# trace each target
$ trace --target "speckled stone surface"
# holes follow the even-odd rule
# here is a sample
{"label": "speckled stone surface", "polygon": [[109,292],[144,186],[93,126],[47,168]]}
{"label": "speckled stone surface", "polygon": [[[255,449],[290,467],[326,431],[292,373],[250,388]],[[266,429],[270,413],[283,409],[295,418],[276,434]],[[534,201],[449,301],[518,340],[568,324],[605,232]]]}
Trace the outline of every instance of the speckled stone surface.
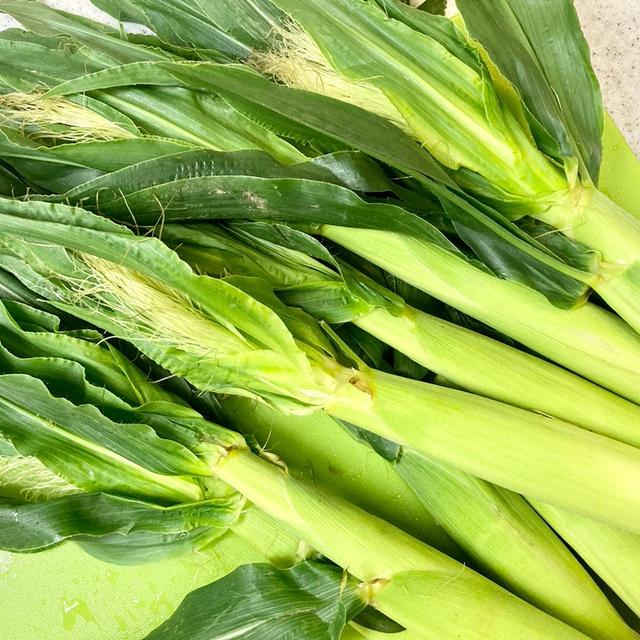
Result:
{"label": "speckled stone surface", "polygon": [[591,46],[593,64],[601,84],[604,102],[606,107],[636,153],[640,158],[640,2],[636,0],[574,0],[587,40]]}
{"label": "speckled stone surface", "polygon": [[[588,41],[592,51],[593,63],[601,83],[606,107],[636,153],[640,158],[640,0],[574,0]],[[47,4],[69,11],[107,22],[112,22],[108,16],[94,7],[88,0],[47,0]],[[0,14],[0,30],[15,25],[8,16]],[[453,2],[449,11],[455,11]]]}
{"label": "speckled stone surface", "polygon": [[[604,102],[607,109],[638,157],[640,157],[640,0],[573,0],[592,53],[592,63],[601,84]],[[455,13],[455,1],[449,0],[448,12],[451,16]]]}

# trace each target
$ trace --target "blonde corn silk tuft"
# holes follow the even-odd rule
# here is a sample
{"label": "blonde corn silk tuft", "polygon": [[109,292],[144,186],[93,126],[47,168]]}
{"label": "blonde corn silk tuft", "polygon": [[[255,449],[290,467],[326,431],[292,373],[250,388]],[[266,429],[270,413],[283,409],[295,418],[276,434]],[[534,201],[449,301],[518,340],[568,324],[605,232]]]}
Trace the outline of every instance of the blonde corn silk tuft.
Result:
{"label": "blonde corn silk tuft", "polygon": [[24,93],[17,92],[0,95],[0,124],[13,124],[21,127],[23,135],[36,141],[67,142],[84,142],[116,140],[135,137],[132,133],[90,109],[62,97],[44,97],[39,93]]}
{"label": "blonde corn silk tuft", "polygon": [[110,319],[118,323],[127,333],[131,339],[139,339],[176,347],[190,354],[205,357],[217,352],[227,354],[241,354],[252,346],[237,332],[221,326],[194,306],[190,298],[177,290],[163,285],[127,268],[87,254],[80,254],[81,259],[90,268],[90,277],[72,282],[72,290],[77,300],[87,307],[95,306],[98,312],[105,307],[116,313],[110,314]]}
{"label": "blonde corn silk tuft", "polygon": [[367,82],[350,80],[336,70],[313,39],[297,22],[290,18],[273,31],[273,46],[267,51],[254,51],[248,59],[248,64],[260,72],[272,76],[289,87],[306,90],[340,100],[365,109],[386,119],[413,136],[411,128],[401,114],[383,92]]}
{"label": "blonde corn silk tuft", "polygon": [[0,457],[0,486],[7,488],[14,488],[26,502],[34,502],[52,499],[82,491],[55,474],[34,457],[17,455],[8,457]]}

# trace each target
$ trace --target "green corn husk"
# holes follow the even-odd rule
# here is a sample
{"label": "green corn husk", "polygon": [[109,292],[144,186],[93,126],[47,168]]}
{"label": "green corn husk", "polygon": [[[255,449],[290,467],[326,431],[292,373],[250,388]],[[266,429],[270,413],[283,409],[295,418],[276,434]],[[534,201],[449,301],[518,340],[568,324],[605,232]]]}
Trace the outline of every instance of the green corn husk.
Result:
{"label": "green corn husk", "polygon": [[[498,609],[488,603],[498,595],[498,589],[487,581],[479,582],[478,576],[442,555],[429,555],[409,537],[392,528],[382,520],[358,518],[347,505],[329,497],[317,498],[323,504],[320,509],[299,492],[293,483],[285,490],[281,478],[267,472],[269,465],[256,458],[249,458],[233,453],[217,463],[216,470],[220,477],[240,489],[256,495],[257,504],[267,511],[291,523],[316,548],[324,552],[339,564],[348,563],[351,572],[361,580],[374,583],[366,586],[376,607],[420,637],[429,638],[435,629],[440,637],[479,637],[476,626],[482,621],[490,626],[492,638],[513,637],[514,628],[520,628],[531,637],[585,637],[532,608],[523,611],[521,602],[511,596],[501,599]],[[470,592],[481,593],[485,604],[470,605],[467,597]],[[348,554],[349,547],[367,549],[367,554]],[[398,553],[390,553],[397,544]],[[420,610],[415,612],[416,602]]]}
{"label": "green corn husk", "polygon": [[[517,283],[497,279],[492,275],[479,269],[472,270],[461,267],[465,261],[439,248],[409,237],[380,231],[326,226],[319,230],[320,234],[360,255],[416,287],[500,331],[537,352],[635,402],[639,401],[636,355],[639,346],[638,335],[616,317],[594,305],[587,304],[567,312],[560,312],[540,294]],[[585,332],[599,337],[591,341],[587,349],[583,342]],[[546,327],[553,327],[554,341],[548,339]]]}
{"label": "green corn husk", "polygon": [[533,502],[534,507],[545,519],[566,541],[597,575],[601,577],[606,583],[636,615],[640,616],[640,587],[639,580],[640,572],[638,548],[640,540],[637,535],[577,515],[542,503]]}
{"label": "green corn husk", "polygon": [[542,295],[521,284],[500,279],[469,261],[434,228],[395,206],[365,203],[342,186],[298,178],[312,177],[316,164],[298,165],[295,173],[265,165],[265,159],[251,155],[212,155],[195,153],[133,166],[67,192],[59,199],[80,202],[118,219],[128,221],[134,208],[137,225],[162,227],[165,222],[189,219],[240,217],[265,219],[285,217],[294,222],[330,221],[351,226],[322,225],[315,230],[453,306],[501,331],[545,356],[631,400],[640,401],[637,382],[640,371],[640,338],[617,318],[590,303],[571,310],[560,310]]}
{"label": "green corn husk", "polygon": [[[348,503],[293,480],[275,466],[250,453],[239,437],[213,424],[193,421],[197,414],[192,417],[191,429],[196,423],[204,436],[193,450],[214,476],[251,495],[245,495],[267,514],[299,533],[316,548],[342,566],[349,566],[351,571],[362,583],[356,592],[361,600],[371,600],[379,610],[396,618],[418,637],[428,637],[433,624],[446,624],[442,631],[444,637],[458,635],[461,629],[473,629],[489,615],[495,638],[511,637],[514,626],[531,637],[549,638],[556,637],[580,638],[585,636],[533,608],[438,552],[422,544],[383,521],[372,517]],[[9,419],[9,412],[40,402],[40,415],[51,415],[69,433],[76,433],[86,414],[80,406],[75,413],[70,402],[51,397],[43,383],[22,374],[0,375],[0,390],[4,417]],[[83,500],[83,495],[74,494],[65,498],[15,507],[10,522],[18,518],[30,533],[29,539],[16,535],[15,524],[3,527],[3,546],[9,546],[11,540],[44,547],[70,533],[69,523],[56,519],[54,510],[60,507],[60,500]],[[486,600],[469,609],[468,593],[478,590]],[[2,432],[20,446],[11,429],[11,420],[2,419]],[[75,532],[83,532],[92,518],[74,522]],[[105,434],[111,432],[114,424],[103,418]],[[48,520],[51,528],[43,531],[39,526],[43,519]],[[71,479],[79,469],[70,465],[67,472]],[[411,592],[410,599],[397,597],[408,588]],[[408,606],[413,597],[423,606]],[[90,446],[90,439],[84,426],[85,442]],[[63,362],[50,362],[52,370]],[[438,592],[438,599],[432,597],[434,587]],[[196,477],[207,475],[198,469]],[[122,465],[114,461],[114,471]],[[61,406],[67,407],[64,419]],[[80,514],[74,501],[72,509]],[[456,588],[448,587],[451,582],[456,582]],[[47,453],[38,450],[38,457]]]}
{"label": "green corn husk", "polygon": [[[396,466],[401,473],[413,463],[433,470],[432,474],[413,473],[411,485],[452,535],[463,543],[483,570],[526,600],[595,638],[621,637],[628,632],[587,575],[564,548],[538,523],[537,535],[529,539],[533,513],[522,500],[511,496],[509,509],[494,510],[502,490],[495,488],[486,491],[488,508],[481,509],[483,482],[469,479],[456,483],[462,500],[456,494],[443,498],[450,480],[457,477],[453,469],[446,472],[439,466],[406,452]],[[417,501],[411,502],[396,473],[379,457],[338,428],[327,415],[316,413],[304,418],[284,415],[259,403],[240,400],[231,396],[223,400],[224,411],[241,431],[261,429],[258,438],[269,445],[269,450],[285,460],[289,470],[381,516],[451,555],[463,557]],[[114,397],[103,392],[97,396],[85,382],[86,390],[82,395],[71,386],[78,399],[93,402],[112,411],[127,407],[118,397],[133,403],[146,402],[141,408],[175,399],[155,385],[151,384],[113,348],[107,349],[70,334],[52,332],[57,326],[54,317],[16,303],[6,303],[2,324],[2,344],[7,350],[0,359],[3,371],[42,373],[51,369],[47,361],[52,357],[68,357],[82,365],[86,376],[96,385],[105,380]],[[284,536],[280,526],[265,518],[255,509],[249,509],[232,526],[234,532],[253,544],[259,541],[261,550],[277,566],[287,566],[297,549],[296,539]],[[41,472],[33,475],[33,467],[15,464],[2,475],[4,480],[23,476],[29,470],[38,489],[43,487]],[[477,540],[489,540],[491,549],[498,545],[502,550],[500,559],[477,548]],[[48,378],[48,387],[69,394],[69,380]],[[473,504],[477,510],[474,518],[456,517],[452,508],[459,502],[464,515]],[[52,498],[54,485],[49,480],[44,487]],[[370,475],[377,477],[376,490],[372,493]],[[546,567],[554,567],[548,584]],[[508,532],[512,529],[520,532],[514,539]],[[30,330],[25,330],[16,323],[17,318]],[[524,555],[518,551],[524,539]],[[465,488],[474,485],[478,489],[470,492]],[[62,487],[63,494],[73,489]],[[505,532],[499,529],[508,522]],[[326,443],[332,444],[330,454]]]}
{"label": "green corn husk", "polygon": [[[560,336],[549,335],[540,340],[539,331],[539,323],[529,331],[522,333],[520,325],[507,322],[506,331],[548,357],[553,358],[606,386],[613,388],[619,393],[631,398],[637,399],[634,363],[627,357],[625,362],[619,362],[608,371],[602,362],[621,352],[631,354],[638,350],[638,344],[634,345],[632,338],[624,336],[618,328],[610,326],[612,324],[601,317],[601,329],[611,342],[589,361],[588,349],[582,349],[583,353],[576,358],[566,347],[569,340],[574,342],[574,348],[578,347],[579,336],[575,332],[571,334],[565,331],[564,335]],[[521,322],[533,317],[531,307],[547,304],[542,297],[535,301],[516,288],[512,288],[508,295],[517,299],[518,305],[511,308],[511,313],[517,313]],[[569,321],[575,323],[581,320],[577,317],[550,313],[546,331],[554,334],[557,326]],[[475,297],[473,306],[464,306],[465,311],[472,313],[477,312],[482,318],[487,319],[486,310],[482,309],[478,312],[476,305],[483,303]],[[432,292],[437,292],[432,279],[423,281],[421,286]],[[440,269],[447,275],[456,265],[450,263],[446,269]],[[558,337],[564,342],[565,348],[557,348]],[[494,281],[487,280],[484,286],[491,286]],[[501,323],[501,327],[504,331],[505,318]],[[457,267],[462,268],[461,264],[457,262]],[[146,74],[151,80],[152,74]],[[422,259],[427,255],[423,252]],[[476,275],[470,272],[469,276]]]}
{"label": "green corn husk", "polygon": [[[410,452],[406,450],[393,464],[394,470],[405,480],[442,526],[462,547],[482,573],[534,605],[575,627],[592,638],[613,638],[629,634],[628,630],[578,562],[521,497]],[[235,428],[268,444],[269,450],[285,460],[290,473],[331,488],[332,493],[350,491],[361,484],[363,493],[370,490],[371,476],[362,477],[361,467],[355,462],[347,434],[323,413],[306,416],[284,416],[264,405],[250,400],[229,397],[223,400],[223,408]],[[368,447],[363,444],[358,447],[366,452]],[[327,443],[331,443],[329,454]]]}
{"label": "green corn husk", "polygon": [[[436,16],[411,17],[411,11],[389,0],[375,2],[275,0],[274,4],[291,16],[291,22],[284,21],[272,51],[256,53],[254,64],[291,87],[306,89],[362,106],[409,130],[440,162],[456,172],[456,178],[463,187],[498,204],[513,219],[530,214],[598,253],[597,263],[591,268],[600,278],[593,288],[636,329],[640,330],[640,311],[635,303],[640,279],[640,222],[591,186],[588,174],[576,181],[576,158],[565,158],[566,176],[538,150],[491,86],[490,73],[479,56],[474,56],[451,24]],[[356,63],[350,53],[355,48],[360,52]],[[479,12],[469,9],[472,18],[479,20]],[[555,8],[549,7],[546,14],[553,14]],[[507,6],[505,15],[514,8]]]}
{"label": "green corn husk", "polygon": [[[556,417],[635,446],[640,446],[640,408],[555,366],[484,336],[422,312],[403,303],[389,291],[378,287],[359,272],[352,273],[345,265],[336,265],[343,275],[295,249],[286,247],[251,233],[268,233],[269,229],[256,225],[237,225],[230,228],[208,224],[192,225],[165,224],[161,231],[162,239],[198,272],[219,276],[227,273],[260,277],[270,282],[283,301],[292,306],[299,306],[318,319],[336,323],[349,321],[428,369],[448,379],[461,388],[517,406]],[[308,249],[321,255],[321,249],[307,237]],[[300,236],[282,240],[302,243]],[[284,231],[277,227],[275,238]]]}
{"label": "green corn husk", "polygon": [[[247,278],[233,281],[276,308],[282,319],[273,310],[226,281],[196,275],[156,238],[137,238],[120,226],[76,208],[4,201],[2,205],[4,248],[17,256],[10,260],[17,275],[30,281],[41,295],[66,301],[57,303],[62,309],[84,317],[132,343],[171,372],[185,378],[202,390],[255,396],[286,411],[307,411],[322,408],[328,413],[509,489],[636,531],[639,527],[634,476],[640,472],[638,450],[580,428],[462,392],[403,380],[368,369],[357,370],[342,365],[333,357],[331,345],[309,318],[266,296],[261,283]],[[486,437],[501,446],[486,447]],[[470,423],[461,422],[459,416],[466,414]]]}
{"label": "green corn husk", "polygon": [[[130,409],[126,403],[136,406],[140,405],[138,419],[146,419],[145,407],[153,408],[154,403],[170,401],[174,404],[182,402],[179,397],[168,393],[156,384],[151,382],[116,349],[87,341],[91,334],[85,334],[81,337],[60,331],[56,317],[17,303],[6,301],[0,309],[0,327],[1,331],[0,366],[3,372],[28,373],[42,377],[49,371],[47,363],[49,358],[68,358],[82,366],[82,372],[70,370],[67,378],[49,378],[47,382],[49,389],[64,394],[76,402],[96,404],[103,412],[112,411],[116,417],[120,411]],[[329,481],[336,476],[329,475],[321,480],[314,474],[315,481],[368,511],[385,519],[451,556],[463,560],[463,554],[434,521],[404,484],[382,459],[373,455],[343,432],[339,448],[341,455],[333,461],[335,465],[344,464],[343,456],[350,462],[343,471],[349,475],[350,482],[345,485]],[[5,487],[16,484],[15,479],[19,477],[24,485],[24,477],[31,473],[35,484],[29,491],[36,491],[40,475],[31,472],[28,465],[16,462],[3,470],[3,483]],[[372,492],[364,477],[370,474],[378,476],[376,492]],[[275,412],[280,419],[286,422],[288,416]],[[99,343],[103,338],[98,334],[91,337]],[[357,474],[348,470],[357,467]],[[312,431],[307,437],[315,437]]]}
{"label": "green corn husk", "polygon": [[[506,329],[519,333],[515,339],[522,340],[531,347],[540,351],[547,356],[558,360],[564,365],[578,369],[581,374],[593,378],[602,385],[609,386],[627,397],[636,398],[635,390],[637,387],[636,380],[625,381],[625,377],[630,376],[632,372],[619,367],[617,373],[613,371],[609,374],[601,368],[600,358],[594,358],[592,362],[586,362],[584,353],[574,361],[568,356],[569,352],[566,348],[557,349],[557,336],[549,336],[552,341],[546,340],[534,339],[534,334],[539,333],[539,323],[536,328],[532,327],[530,332],[524,334],[516,327],[509,325]],[[517,297],[518,307],[512,307],[512,313],[518,313],[519,319],[523,321],[532,316],[529,306],[532,301],[525,295],[518,296],[513,288],[508,295]],[[627,352],[637,350],[637,344],[633,350],[632,340],[623,336],[618,333],[616,339],[623,341],[619,346],[611,345],[615,352],[622,349]],[[566,345],[568,340],[576,341],[577,334],[570,335],[566,333],[560,337]],[[431,291],[434,291],[433,281],[425,280],[421,285]],[[148,82],[154,82],[152,73],[148,72],[141,74],[141,78],[146,77]],[[611,351],[603,350],[601,357],[609,358]],[[472,313],[476,311],[475,306],[464,310]],[[571,319],[574,323],[581,320],[574,315]],[[553,322],[546,322],[546,325],[555,327],[557,323]],[[615,334],[617,330],[610,327],[609,333]],[[446,26],[443,32],[449,32],[452,27]],[[539,305],[545,305],[544,299],[540,298]],[[545,281],[538,279],[539,285]],[[123,83],[123,76],[118,82]],[[249,75],[243,79],[250,80]],[[613,340],[614,336],[612,334],[609,339]],[[482,301],[473,300],[477,304]],[[454,36],[453,41],[460,36]],[[179,84],[180,80],[174,79]],[[484,284],[490,285],[491,281]],[[593,279],[589,280],[593,285]],[[460,46],[456,45],[461,52]],[[589,350],[583,349],[585,353]],[[559,315],[557,319],[562,319]],[[76,90],[80,90],[79,86]]]}
{"label": "green corn husk", "polygon": [[[616,633],[607,619],[598,631],[572,617],[581,608],[576,605],[579,599],[565,584],[556,591],[535,571],[562,556],[577,570],[570,553],[553,537],[520,497],[408,452],[401,459],[397,467],[437,519],[483,569],[512,591],[595,638],[600,634]],[[284,247],[250,236],[241,226],[236,237],[230,231],[210,225],[190,226],[166,225],[162,231],[163,237],[200,272],[218,274],[225,272],[262,276],[278,288],[293,287],[286,299],[299,305],[307,293],[313,302],[322,293],[320,288],[301,291],[301,295],[294,294],[306,285],[335,283],[337,276],[321,264]],[[405,310],[402,316],[394,316],[383,306],[367,314],[353,301],[354,295],[344,283],[330,299],[339,301],[344,316],[379,338],[395,346],[425,366],[434,369],[433,349],[439,352],[444,344],[465,354],[464,363],[458,369],[468,373],[472,360],[480,354],[484,343],[497,345],[501,351],[519,356],[520,352],[463,330],[458,331],[462,340],[456,344],[446,330],[454,326],[413,310]],[[256,413],[260,410],[264,424],[260,432],[263,441],[269,441],[289,463],[309,447],[308,438],[319,438],[322,443],[335,440],[338,434],[323,435],[319,416],[307,427],[292,418],[290,428],[278,437],[285,425],[267,408],[245,406],[245,402],[229,401],[235,405],[231,415],[240,418],[241,430],[256,431]],[[410,318],[425,316],[423,340],[433,347],[424,354],[413,345]],[[480,385],[499,358],[488,354],[486,360],[479,359],[475,385]],[[500,367],[493,394],[507,401],[504,368]],[[313,455],[308,455],[298,464],[302,468],[311,468],[312,477],[323,477],[323,467],[313,464]],[[536,389],[530,380],[539,381],[540,375],[527,376],[528,384],[523,387],[531,391],[537,402],[548,394]],[[638,420],[632,416],[636,409],[629,403],[629,435],[633,443]],[[590,421],[601,405],[596,401],[592,408],[580,416],[583,424]],[[555,566],[549,575],[552,584],[558,586],[558,578],[564,571]],[[527,561],[533,549],[545,548],[544,559],[531,557],[531,566]],[[583,394],[573,392],[567,396],[576,411],[583,409],[572,400]],[[324,314],[330,317],[340,315],[330,303]],[[506,378],[513,380],[522,367],[515,366]],[[592,582],[583,575],[575,583],[583,586]],[[583,611],[596,611],[593,603],[585,603]],[[496,564],[495,548],[501,549],[500,564]],[[450,376],[454,382],[467,386],[458,376]],[[511,561],[506,560],[511,551],[519,555]],[[473,340],[473,348],[469,348],[465,333]],[[560,533],[573,530],[566,526],[557,528]],[[471,509],[473,526],[466,527]],[[554,400],[553,407],[545,412],[552,413],[559,404]],[[306,434],[303,442],[295,434],[301,432]],[[561,610],[561,602],[567,597],[566,606]],[[440,356],[447,362],[448,352]],[[612,417],[603,415],[604,422]],[[361,299],[361,307],[368,308]]]}

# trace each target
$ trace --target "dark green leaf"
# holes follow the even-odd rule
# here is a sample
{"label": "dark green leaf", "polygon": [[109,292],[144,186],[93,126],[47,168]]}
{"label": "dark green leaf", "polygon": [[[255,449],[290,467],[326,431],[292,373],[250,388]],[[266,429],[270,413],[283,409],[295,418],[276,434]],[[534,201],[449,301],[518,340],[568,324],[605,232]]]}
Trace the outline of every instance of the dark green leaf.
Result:
{"label": "dark green leaf", "polygon": [[26,191],[26,186],[20,177],[1,164],[0,165],[0,195],[12,197],[19,197],[25,195]]}
{"label": "dark green leaf", "polygon": [[362,360],[369,366],[382,370],[386,369],[385,355],[389,349],[388,345],[356,326],[351,324],[346,324],[337,328],[337,333],[356,354]]}
{"label": "dark green leaf", "polygon": [[248,57],[252,49],[264,42],[278,23],[281,12],[268,0],[235,0],[232,4],[221,0],[209,0],[205,3],[186,1],[168,2],[164,0],[97,0],[96,4],[116,18],[143,24],[151,29],[165,42],[197,48],[215,49],[225,54],[230,59],[239,59]]}
{"label": "dark green leaf", "polygon": [[402,447],[395,443],[378,435],[350,424],[343,421],[339,421],[344,427],[350,433],[358,440],[365,442],[379,455],[389,462],[396,462],[402,455]]}
{"label": "dark green leaf", "polygon": [[115,533],[92,539],[85,536],[80,536],[74,539],[86,552],[110,564],[137,565],[159,561],[165,558],[185,556],[196,552],[226,532],[224,528],[198,527],[191,530],[187,530],[176,533],[166,533],[152,532],[141,530],[131,531],[125,535]]}
{"label": "dark green leaf", "polygon": [[569,265],[586,272],[595,270],[597,261],[593,249],[571,238],[560,231],[531,217],[527,216],[515,222],[518,227],[550,251],[559,256]]}
{"label": "dark green leaf", "polygon": [[177,141],[149,138],[140,138],[58,145],[54,147],[34,147],[16,133],[6,128],[0,128],[0,158],[11,164],[28,181],[43,188],[57,192],[64,192],[108,172],[116,170],[142,161],[180,152],[190,147]]}
{"label": "dark green leaf", "polygon": [[[338,185],[316,181],[316,177],[323,178],[310,163],[286,167],[276,164],[265,154],[254,152],[219,153],[202,151],[195,151],[177,155],[169,160],[148,161],[96,179],[64,194],[56,199],[73,202],[82,201],[86,208],[96,208],[103,214],[128,222],[134,210],[136,224],[154,227],[162,217],[165,222],[191,220],[247,218],[257,220],[283,220],[308,224],[327,224],[371,228],[380,228],[418,236],[454,251],[455,247],[428,223],[394,205],[365,202],[353,192]],[[308,175],[313,180],[297,178]],[[275,175],[283,178],[269,178]]]}
{"label": "dark green leaf", "polygon": [[390,633],[388,634],[398,633],[404,630],[403,627],[377,610],[370,606],[369,606],[358,615],[353,620],[360,625],[369,629],[383,633]]}
{"label": "dark green leaf", "polygon": [[188,595],[171,618],[147,636],[146,640],[225,640],[234,638],[247,640],[338,640],[346,623],[366,606],[357,593],[357,583],[349,577],[345,580],[341,570],[336,567],[315,563],[305,563],[292,568],[280,571],[267,564],[243,565],[227,576]]}
{"label": "dark green leaf", "polygon": [[440,15],[445,15],[446,10],[447,6],[447,0],[426,0],[417,6],[417,9],[421,11],[426,11],[433,14]]}
{"label": "dark green leaf", "polygon": [[588,46],[584,38],[572,0],[458,0],[457,5],[472,36],[482,44],[500,70],[514,85],[521,96],[535,137],[542,150],[560,159],[579,157],[584,171],[583,177],[597,182],[602,154],[601,140],[604,116],[599,87],[590,63]]}
{"label": "dark green leaf", "polygon": [[458,234],[484,264],[501,277],[523,283],[541,292],[554,304],[563,308],[570,308],[583,301],[589,293],[588,277],[585,273],[562,262],[525,234],[515,225],[504,220],[493,220],[477,207],[449,191],[442,200],[445,211],[453,223]]}
{"label": "dark green leaf", "polygon": [[204,526],[219,528],[221,533],[236,519],[236,507],[232,501],[215,500],[166,508],[143,502],[100,493],[88,494],[79,493],[56,498],[45,502],[26,504],[7,502],[0,503],[0,549],[15,552],[36,552],[52,547],[66,539],[82,535],[96,537],[117,533],[123,536],[138,531],[160,534],[179,534]]}
{"label": "dark green leaf", "polygon": [[236,108],[250,118],[268,125],[271,130],[284,137],[312,144],[329,152],[348,148],[361,150],[376,158],[410,173],[422,173],[452,185],[452,181],[431,156],[417,145],[409,136],[384,119],[369,112],[346,103],[313,93],[287,88],[274,83],[245,67],[233,65],[161,63],[140,63],[109,69],[59,85],[50,95],[65,95],[98,89],[139,84],[181,85],[194,89],[225,95]]}
{"label": "dark green leaf", "polygon": [[417,363],[403,353],[394,350],[393,355],[393,368],[396,373],[404,377],[422,381],[428,374],[429,370],[423,366]]}

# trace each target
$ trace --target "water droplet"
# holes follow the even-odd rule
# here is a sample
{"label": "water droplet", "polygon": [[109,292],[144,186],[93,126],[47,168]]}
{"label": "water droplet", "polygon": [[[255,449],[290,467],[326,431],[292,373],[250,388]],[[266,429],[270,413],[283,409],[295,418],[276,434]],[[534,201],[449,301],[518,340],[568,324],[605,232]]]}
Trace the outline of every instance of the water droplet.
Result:
{"label": "water droplet", "polygon": [[90,612],[85,602],[79,599],[67,600],[62,598],[63,616],[63,625],[64,629],[69,631],[73,629],[77,622],[79,617],[83,618],[86,622],[96,622],[94,617]]}
{"label": "water droplet", "polygon": [[123,632],[127,631],[128,627],[128,624],[125,618],[117,614],[114,614],[114,618],[117,623],[118,627],[118,631]]}
{"label": "water droplet", "polygon": [[6,573],[9,569],[14,559],[12,554],[7,552],[0,552],[0,575]]}

